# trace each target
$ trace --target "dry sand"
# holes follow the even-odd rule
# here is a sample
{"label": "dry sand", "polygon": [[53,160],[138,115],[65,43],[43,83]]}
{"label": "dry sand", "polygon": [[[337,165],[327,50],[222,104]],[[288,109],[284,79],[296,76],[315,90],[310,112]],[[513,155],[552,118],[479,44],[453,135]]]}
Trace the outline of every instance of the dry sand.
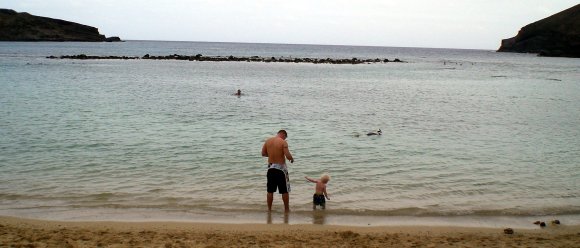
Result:
{"label": "dry sand", "polygon": [[220,224],[169,222],[69,222],[33,220],[9,217],[0,217],[0,247],[567,247],[580,247],[580,226],[551,226],[541,229],[514,230],[514,234],[504,234],[503,229],[487,228],[436,227],[370,227],[336,226],[306,224],[302,225],[274,224]]}

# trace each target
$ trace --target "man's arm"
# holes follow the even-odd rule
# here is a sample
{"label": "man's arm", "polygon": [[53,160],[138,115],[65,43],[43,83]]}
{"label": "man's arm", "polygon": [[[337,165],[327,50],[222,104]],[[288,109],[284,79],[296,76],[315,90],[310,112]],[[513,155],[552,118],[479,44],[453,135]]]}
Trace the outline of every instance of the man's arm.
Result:
{"label": "man's arm", "polygon": [[268,157],[268,155],[266,147],[266,143],[265,142],[262,148],[262,152],[261,153],[263,157]]}
{"label": "man's arm", "polygon": [[285,144],[284,147],[284,154],[287,159],[290,160],[291,163],[295,162],[294,161],[294,160],[290,152],[287,144]]}

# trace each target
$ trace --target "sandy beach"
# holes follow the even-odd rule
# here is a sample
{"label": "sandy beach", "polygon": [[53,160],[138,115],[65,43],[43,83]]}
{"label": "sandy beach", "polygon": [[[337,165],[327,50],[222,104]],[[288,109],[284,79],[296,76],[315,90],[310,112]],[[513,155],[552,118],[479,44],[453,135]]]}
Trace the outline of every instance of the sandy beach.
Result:
{"label": "sandy beach", "polygon": [[541,229],[514,230],[514,234],[504,234],[504,229],[488,228],[432,227],[356,227],[350,226],[267,224],[218,224],[174,222],[69,222],[36,220],[8,217],[0,217],[0,247],[7,247],[580,247],[580,226],[551,226]]}

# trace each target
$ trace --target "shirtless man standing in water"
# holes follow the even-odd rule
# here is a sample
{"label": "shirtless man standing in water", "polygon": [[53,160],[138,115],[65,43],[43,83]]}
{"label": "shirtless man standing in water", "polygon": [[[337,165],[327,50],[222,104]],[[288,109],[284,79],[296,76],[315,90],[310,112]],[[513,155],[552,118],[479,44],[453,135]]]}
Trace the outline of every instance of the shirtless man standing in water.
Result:
{"label": "shirtless man standing in water", "polygon": [[286,159],[287,159],[293,164],[294,160],[288,148],[287,142],[285,141],[288,136],[286,130],[279,130],[276,136],[267,139],[262,148],[262,157],[268,157],[267,188],[267,199],[268,211],[272,211],[273,195],[278,188],[278,191],[282,196],[285,208],[285,212],[289,212],[289,197],[290,187]]}

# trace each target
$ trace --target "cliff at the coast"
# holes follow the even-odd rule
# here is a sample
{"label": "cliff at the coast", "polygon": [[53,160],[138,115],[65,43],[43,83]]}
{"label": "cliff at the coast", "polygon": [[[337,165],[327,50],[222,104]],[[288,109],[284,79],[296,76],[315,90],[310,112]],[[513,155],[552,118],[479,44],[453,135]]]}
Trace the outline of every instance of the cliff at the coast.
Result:
{"label": "cliff at the coast", "polygon": [[99,32],[97,28],[68,21],[37,16],[32,15],[24,12],[20,13],[9,9],[0,9],[0,41],[86,41],[91,42],[114,41],[120,41],[119,37],[113,37],[107,38]]}
{"label": "cliff at the coast", "polygon": [[541,56],[568,57],[580,58],[580,4],[546,18],[530,24],[522,28],[515,37],[503,40],[498,52],[538,53]]}

